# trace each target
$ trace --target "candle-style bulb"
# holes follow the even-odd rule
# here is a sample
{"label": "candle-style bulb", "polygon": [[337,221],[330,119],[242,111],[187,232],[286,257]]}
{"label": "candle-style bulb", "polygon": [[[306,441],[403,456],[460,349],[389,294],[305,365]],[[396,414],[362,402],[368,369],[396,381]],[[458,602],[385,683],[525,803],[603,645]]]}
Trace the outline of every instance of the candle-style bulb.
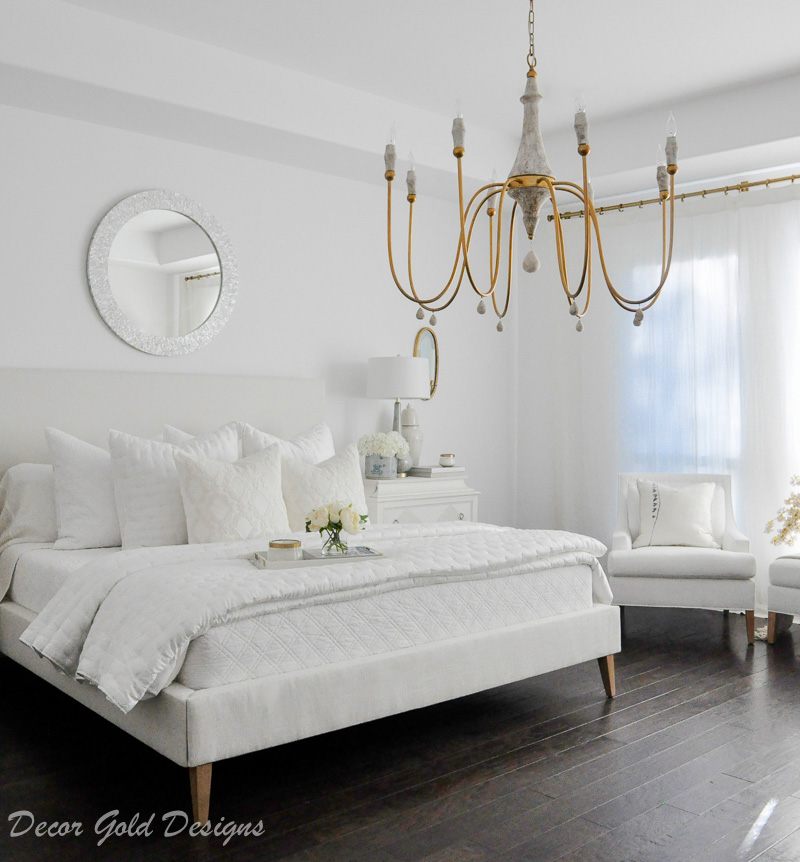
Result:
{"label": "candle-style bulb", "polygon": [[498,181],[498,176],[497,172],[495,168],[493,168],[490,174],[489,181],[490,184],[496,184]]}
{"label": "candle-style bulb", "polygon": [[575,113],[585,113],[586,109],[586,99],[584,94],[580,93],[575,100]]}
{"label": "candle-style bulb", "polygon": [[663,145],[659,143],[657,146],[657,167],[663,166],[666,167],[667,163],[664,149]]}
{"label": "candle-style bulb", "polygon": [[396,145],[396,128],[394,122],[390,127],[387,134],[387,144]]}
{"label": "candle-style bulb", "polygon": [[409,170],[415,171],[416,167],[415,161],[415,157],[412,150],[409,150],[408,160],[409,164]]}
{"label": "candle-style bulb", "polygon": [[668,137],[677,137],[677,124],[674,116],[672,111],[670,111],[666,127],[666,133]]}
{"label": "candle-style bulb", "polygon": [[454,117],[456,118],[463,119],[462,101],[460,97],[456,97],[454,105]]}

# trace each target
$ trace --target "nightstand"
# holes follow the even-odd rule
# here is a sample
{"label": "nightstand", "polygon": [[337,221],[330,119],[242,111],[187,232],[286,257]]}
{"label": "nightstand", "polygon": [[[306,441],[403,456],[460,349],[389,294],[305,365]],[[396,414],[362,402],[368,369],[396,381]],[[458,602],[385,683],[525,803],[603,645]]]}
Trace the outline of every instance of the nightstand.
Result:
{"label": "nightstand", "polygon": [[369,516],[372,523],[426,523],[457,520],[477,521],[478,498],[479,492],[467,486],[466,475],[455,477],[418,478],[414,477],[379,480],[365,478],[364,483]]}

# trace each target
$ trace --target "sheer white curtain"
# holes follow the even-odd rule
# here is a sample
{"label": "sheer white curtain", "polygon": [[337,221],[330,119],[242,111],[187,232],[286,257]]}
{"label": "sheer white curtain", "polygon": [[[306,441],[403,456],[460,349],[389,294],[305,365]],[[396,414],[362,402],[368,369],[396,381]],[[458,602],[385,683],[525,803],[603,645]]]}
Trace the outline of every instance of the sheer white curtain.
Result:
{"label": "sheer white curtain", "polygon": [[[800,199],[787,199],[793,192],[772,191],[752,194],[746,205],[741,199],[725,201],[723,210],[679,217],[676,253],[669,285],[635,337],[618,329],[614,396],[617,470],[639,471],[725,472],[733,474],[734,504],[739,525],[749,536],[758,561],[757,605],[764,612],[768,565],[776,556],[794,550],[772,546],[762,530],[788,492],[788,477],[800,469]],[[629,225],[612,228],[605,243],[611,256],[638,255]],[[633,262],[623,285],[637,294],[656,279],[659,270],[653,263]],[[653,224],[633,228],[633,237]]]}

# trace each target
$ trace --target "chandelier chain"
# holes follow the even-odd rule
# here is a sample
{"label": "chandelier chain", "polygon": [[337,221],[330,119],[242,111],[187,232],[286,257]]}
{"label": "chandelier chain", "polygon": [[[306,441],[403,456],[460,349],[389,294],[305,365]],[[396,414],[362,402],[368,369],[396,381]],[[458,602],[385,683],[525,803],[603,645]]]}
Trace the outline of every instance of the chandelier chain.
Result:
{"label": "chandelier chain", "polygon": [[527,57],[528,66],[530,71],[534,70],[536,66],[536,60],[534,48],[534,26],[535,22],[534,15],[534,7],[533,0],[530,0],[530,7],[528,23],[529,37],[529,51]]}

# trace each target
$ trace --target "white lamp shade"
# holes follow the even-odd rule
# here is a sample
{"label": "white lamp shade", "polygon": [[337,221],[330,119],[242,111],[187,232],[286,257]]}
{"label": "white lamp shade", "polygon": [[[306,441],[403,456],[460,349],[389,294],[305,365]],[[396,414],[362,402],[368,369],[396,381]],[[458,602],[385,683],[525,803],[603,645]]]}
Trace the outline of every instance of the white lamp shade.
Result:
{"label": "white lamp shade", "polygon": [[367,382],[367,397],[375,399],[426,399],[430,397],[430,371],[428,358],[421,357],[393,356],[395,357],[374,357],[368,359]]}

